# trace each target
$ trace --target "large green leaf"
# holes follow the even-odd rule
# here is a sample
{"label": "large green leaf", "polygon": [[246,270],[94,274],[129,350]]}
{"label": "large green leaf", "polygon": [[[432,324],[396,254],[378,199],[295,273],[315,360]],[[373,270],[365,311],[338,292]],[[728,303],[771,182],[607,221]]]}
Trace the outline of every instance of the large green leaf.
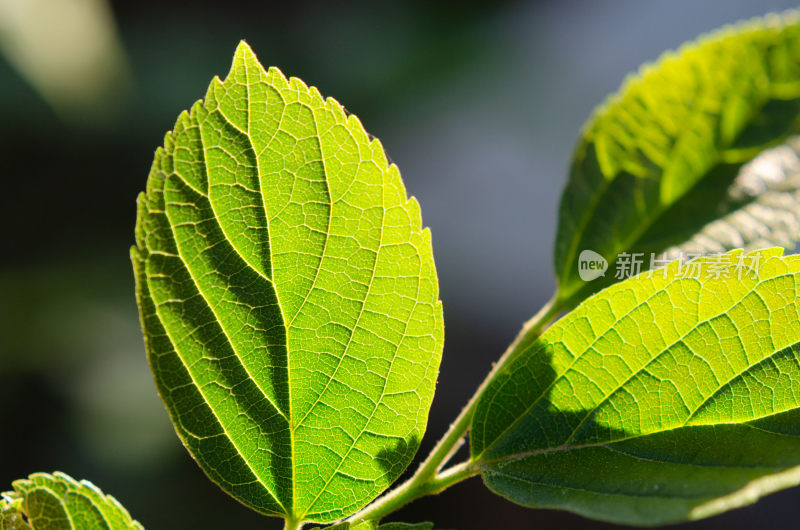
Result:
{"label": "large green leaf", "polygon": [[[587,249],[600,254],[611,266],[622,253],[643,253],[642,270],[649,268],[651,254],[688,241],[705,226],[741,205],[730,201],[730,189],[742,165],[765,148],[775,144],[797,129],[800,112],[800,28],[796,12],[778,16],[774,15],[718,31],[661,58],[657,64],[644,66],[638,75],[628,79],[620,91],[599,108],[585,128],[575,152],[568,182],[562,197],[555,248],[555,261],[559,298],[568,305],[617,280],[612,272],[587,283],[579,277],[580,254]],[[795,229],[790,236],[795,242],[800,236]]]}
{"label": "large green leaf", "polygon": [[525,506],[567,509],[594,518],[632,524],[649,525],[700,518],[751,502],[765,494],[800,483],[800,256],[781,257],[779,248],[745,254],[739,251],[646,273],[604,289],[551,327],[534,343],[514,355],[483,392],[476,410],[471,433],[471,454],[487,485],[497,493]]}
{"label": "large green leaf", "polygon": [[129,514],[113,497],[104,494],[93,484],[84,480],[79,482],[60,472],[52,474],[38,473],[31,475],[28,479],[18,480],[13,483],[14,491],[5,493],[0,501],[0,530],[142,530],[142,526],[131,518]]}
{"label": "large green leaf", "polygon": [[340,104],[294,78],[288,81],[275,67],[265,71],[246,44],[240,44],[227,79],[213,81],[204,100],[183,113],[156,156],[144,195],[140,195],[135,247],[132,252],[141,315],[150,363],[161,395],[184,444],[212,480],[237,499],[257,511],[298,521],[330,522],[351,514],[385,489],[408,465],[423,435],[441,358],[443,323],[429,230],[422,228],[418,203],[408,198],[396,166],[388,164],[380,142],[369,137],[356,117],[348,115]]}

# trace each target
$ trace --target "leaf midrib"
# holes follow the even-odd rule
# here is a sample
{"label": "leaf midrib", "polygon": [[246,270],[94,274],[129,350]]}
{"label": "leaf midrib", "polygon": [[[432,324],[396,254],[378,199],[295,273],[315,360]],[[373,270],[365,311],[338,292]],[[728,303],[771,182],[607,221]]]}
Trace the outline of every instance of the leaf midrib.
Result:
{"label": "leaf midrib", "polygon": [[[286,323],[286,317],[281,299],[280,291],[277,286],[276,282],[272,280],[276,301],[284,328],[284,349],[286,353],[286,363],[287,377],[286,381],[288,402],[288,417],[284,416],[287,420],[290,439],[291,510],[287,510],[283,503],[280,503],[287,516],[295,517],[296,495],[296,453],[293,423],[293,408],[291,374],[291,357],[288,345],[289,341],[288,330]],[[251,134],[251,126],[250,67],[246,57],[242,57],[246,79],[245,86],[247,96],[246,115],[247,131],[243,133],[254,155],[257,175],[259,183],[259,193],[264,211],[264,217],[266,225],[267,236],[270,240],[268,246],[270,270],[274,271],[274,260],[273,243],[271,235],[270,217],[263,188],[263,183],[259,152],[255,147]],[[280,119],[272,138],[276,136],[282,124],[285,113],[286,103],[279,91],[277,91],[283,102]],[[219,112],[228,122],[232,121],[224,113],[220,105]]]}
{"label": "leaf midrib", "polygon": [[630,498],[663,499],[667,500],[670,499],[687,500],[706,499],[711,500],[716,497],[710,496],[702,496],[654,495],[642,493],[637,494],[628,492],[620,493],[578,487],[573,485],[567,485],[543,482],[534,480],[504,471],[495,469],[486,469],[482,473],[489,474],[499,475],[512,480],[532,485],[542,486],[597,495],[606,497],[621,498]]}
{"label": "leaf midrib", "polygon": [[[644,457],[623,451],[612,446],[616,444],[663,434],[690,428],[722,426],[734,426],[767,433],[772,435],[795,439],[800,439],[800,435],[796,435],[764,430],[750,424],[750,422],[775,416],[788,411],[780,411],[757,418],[750,419],[745,422],[721,422],[693,425],[688,426],[684,424],[667,429],[643,433],[637,433],[614,439],[575,445],[565,444],[510,454],[495,458],[477,461],[474,467],[491,472],[498,472],[494,466],[513,461],[555,453],[575,451],[594,448],[601,448],[633,458],[658,463],[702,467],[734,469],[787,469],[779,466],[741,466],[672,461]],[[800,407],[796,407],[788,410],[796,410]]]}

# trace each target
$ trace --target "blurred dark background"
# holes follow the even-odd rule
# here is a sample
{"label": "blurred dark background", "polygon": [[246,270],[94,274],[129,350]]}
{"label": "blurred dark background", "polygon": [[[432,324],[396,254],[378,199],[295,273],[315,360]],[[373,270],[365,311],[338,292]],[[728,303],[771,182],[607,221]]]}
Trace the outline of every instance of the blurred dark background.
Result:
{"label": "blurred dark background", "polygon": [[[236,42],[246,38],[265,65],[276,65],[338,99],[379,138],[402,171],[408,190],[421,202],[425,224],[432,228],[446,322],[446,344],[438,389],[421,455],[426,454],[524,321],[546,301],[553,290],[551,250],[559,194],[575,137],[591,110],[639,65],[701,33],[741,19],[792,6],[779,0],[739,0],[647,2],[632,0],[474,3],[394,2],[273,4],[261,1],[0,0],[0,219],[3,225],[0,253],[0,491],[30,472],[59,470],[91,480],[115,496],[149,529],[195,528],[278,529],[282,523],[249,512],[210,483],[181,446],[159,401],[147,366],[137,318],[127,249],[133,240],[136,195],[144,186],[152,155],[180,111],[202,96],[213,74],[226,75]],[[434,520],[440,528],[615,528],[566,513],[523,509],[490,494],[476,477],[435,498],[422,499],[395,515],[403,521]],[[800,490],[788,490],[751,507],[681,528],[692,529],[797,528]]]}

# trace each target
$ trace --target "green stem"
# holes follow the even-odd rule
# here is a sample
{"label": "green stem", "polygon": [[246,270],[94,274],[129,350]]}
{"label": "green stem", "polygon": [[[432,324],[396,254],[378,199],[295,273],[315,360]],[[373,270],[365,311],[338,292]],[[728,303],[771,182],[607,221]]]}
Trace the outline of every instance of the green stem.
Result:
{"label": "green stem", "polygon": [[443,472],[425,480],[415,480],[411,479],[388,493],[371,504],[364,509],[347,520],[353,524],[366,520],[379,520],[414,500],[424,496],[436,494],[453,485],[479,473],[476,468],[471,467],[471,462],[467,461],[451,467]]}
{"label": "green stem", "polygon": [[523,347],[535,340],[563,309],[556,294],[534,317],[527,321],[515,339],[509,346],[456,419],[412,477],[349,518],[348,522],[355,523],[367,520],[378,520],[416,499],[427,495],[436,494],[457,483],[479,473],[470,460],[441,471],[443,467],[462,445],[480,396],[484,390],[519,346]]}
{"label": "green stem", "polygon": [[286,518],[285,521],[284,530],[301,530],[303,525],[303,522],[292,519],[291,519]]}

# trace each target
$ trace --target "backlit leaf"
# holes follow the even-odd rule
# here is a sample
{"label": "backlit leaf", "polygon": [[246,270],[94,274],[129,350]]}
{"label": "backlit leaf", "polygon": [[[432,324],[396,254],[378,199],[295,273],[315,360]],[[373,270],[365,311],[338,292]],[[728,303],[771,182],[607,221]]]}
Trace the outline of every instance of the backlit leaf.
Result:
{"label": "backlit leaf", "polygon": [[396,166],[389,165],[380,142],[368,136],[358,119],[296,78],[287,80],[277,68],[263,69],[246,43],[240,44],[227,79],[214,79],[204,99],[182,115],[156,155],[145,194],[140,195],[135,247],[132,252],[141,315],[150,363],[161,395],[184,444],[212,480],[237,499],[258,512],[297,521],[331,522],[351,514],[383,491],[408,465],[424,432],[441,356],[443,324],[429,230],[422,228],[418,203],[408,198]]}
{"label": "backlit leaf", "polygon": [[[562,196],[555,248],[555,262],[559,300],[566,302],[579,301],[619,278],[612,273],[584,283],[578,272],[581,252],[591,249],[612,265],[622,253],[642,253],[641,271],[649,268],[651,255],[691,240],[704,227],[741,205],[731,201],[732,186],[742,166],[765,148],[776,144],[797,129],[800,112],[800,28],[796,12],[766,17],[721,30],[663,56],[656,64],[646,65],[597,111],[587,125],[577,146],[566,188]],[[790,249],[800,234],[793,228],[788,245]]]}
{"label": "backlit leaf", "polygon": [[0,505],[0,530],[142,530],[142,526],[131,518],[127,511],[113,497],[106,495],[90,482],[84,480],[79,482],[60,472],[52,474],[36,473],[27,478],[13,482],[14,491],[4,493]]}
{"label": "backlit leaf", "polygon": [[487,485],[497,493],[525,506],[567,509],[594,518],[636,525],[660,524],[700,518],[753,502],[765,494],[800,483],[800,256],[781,257],[781,249],[770,249],[747,254],[738,251],[642,274],[609,287],[590,298],[546,331],[537,341],[514,355],[484,392],[477,407],[471,433],[471,451]]}

